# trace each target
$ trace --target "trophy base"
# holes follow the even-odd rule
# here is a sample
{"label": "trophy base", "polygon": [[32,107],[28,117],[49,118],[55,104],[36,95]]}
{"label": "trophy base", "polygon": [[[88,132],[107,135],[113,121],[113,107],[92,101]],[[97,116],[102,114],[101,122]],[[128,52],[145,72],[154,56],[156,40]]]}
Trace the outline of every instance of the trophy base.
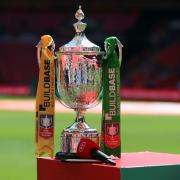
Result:
{"label": "trophy base", "polygon": [[96,143],[99,144],[99,136],[97,130],[95,129],[90,128],[85,122],[74,122],[71,126],[63,130],[61,137],[61,144],[60,151],[64,153],[76,153],[79,142],[81,138],[87,138],[92,140]]}

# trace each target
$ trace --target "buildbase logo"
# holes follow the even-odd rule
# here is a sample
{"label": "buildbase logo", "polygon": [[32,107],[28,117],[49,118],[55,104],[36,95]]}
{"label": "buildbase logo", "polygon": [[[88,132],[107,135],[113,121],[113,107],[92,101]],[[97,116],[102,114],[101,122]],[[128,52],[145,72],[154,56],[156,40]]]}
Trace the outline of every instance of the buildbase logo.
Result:
{"label": "buildbase logo", "polygon": [[105,113],[105,120],[112,120],[112,116],[107,113]]}

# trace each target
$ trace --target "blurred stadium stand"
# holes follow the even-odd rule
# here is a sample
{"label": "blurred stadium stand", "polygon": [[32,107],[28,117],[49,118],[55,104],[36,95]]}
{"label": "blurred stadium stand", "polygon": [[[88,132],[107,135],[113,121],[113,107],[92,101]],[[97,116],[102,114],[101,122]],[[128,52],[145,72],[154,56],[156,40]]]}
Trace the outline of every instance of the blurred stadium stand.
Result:
{"label": "blurred stadium stand", "polygon": [[123,51],[123,62],[121,72],[122,98],[127,99],[166,100],[180,101],[180,3],[175,1],[147,0],[125,0],[117,1],[113,0],[109,1],[105,0],[92,0],[91,3],[80,1],[79,2],[71,0],[67,2],[51,1],[52,0],[40,1],[26,1],[20,0],[18,1],[0,1],[0,44],[1,54],[0,58],[1,62],[0,69],[0,95],[5,95],[9,94],[18,95],[34,95],[38,77],[38,68],[36,56],[36,46],[42,34],[48,34],[52,35],[55,41],[57,50],[62,45],[71,40],[74,34],[74,29],[72,25],[75,21],[74,14],[79,4],[81,4],[86,15],[85,21],[88,25],[86,34],[89,39],[102,47],[104,39],[108,36],[113,35],[119,37],[124,46]]}

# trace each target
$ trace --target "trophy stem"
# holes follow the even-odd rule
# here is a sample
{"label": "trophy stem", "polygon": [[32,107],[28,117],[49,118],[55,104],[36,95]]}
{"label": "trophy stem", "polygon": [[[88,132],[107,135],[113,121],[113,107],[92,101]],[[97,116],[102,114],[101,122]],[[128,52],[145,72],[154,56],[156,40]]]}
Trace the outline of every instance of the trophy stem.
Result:
{"label": "trophy stem", "polygon": [[61,136],[61,148],[60,148],[62,152],[67,153],[76,153],[77,151],[77,147],[81,138],[87,138],[92,140],[96,143],[98,144],[99,142],[99,136],[97,130],[92,128],[87,124],[86,124],[84,116],[85,109],[75,109],[75,110],[77,114],[75,122],[69,127],[63,130],[63,132]]}
{"label": "trophy stem", "polygon": [[75,110],[76,112],[77,113],[75,122],[82,122],[80,123],[85,122],[84,114],[85,110],[81,109],[77,109]]}

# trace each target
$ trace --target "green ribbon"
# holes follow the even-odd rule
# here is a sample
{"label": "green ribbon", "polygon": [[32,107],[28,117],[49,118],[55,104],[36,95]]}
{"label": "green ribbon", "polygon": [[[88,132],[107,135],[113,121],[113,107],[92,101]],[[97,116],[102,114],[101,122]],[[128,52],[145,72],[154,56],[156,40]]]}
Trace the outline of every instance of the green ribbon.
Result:
{"label": "green ribbon", "polygon": [[103,64],[102,66],[103,72],[102,76],[103,80],[103,88],[102,109],[102,134],[101,145],[103,152],[104,152],[109,155],[112,155],[120,157],[121,152],[120,139],[120,67],[122,60],[122,45],[120,41],[115,37],[110,37],[106,39],[105,38],[104,47],[105,45],[106,54],[103,59]]}

